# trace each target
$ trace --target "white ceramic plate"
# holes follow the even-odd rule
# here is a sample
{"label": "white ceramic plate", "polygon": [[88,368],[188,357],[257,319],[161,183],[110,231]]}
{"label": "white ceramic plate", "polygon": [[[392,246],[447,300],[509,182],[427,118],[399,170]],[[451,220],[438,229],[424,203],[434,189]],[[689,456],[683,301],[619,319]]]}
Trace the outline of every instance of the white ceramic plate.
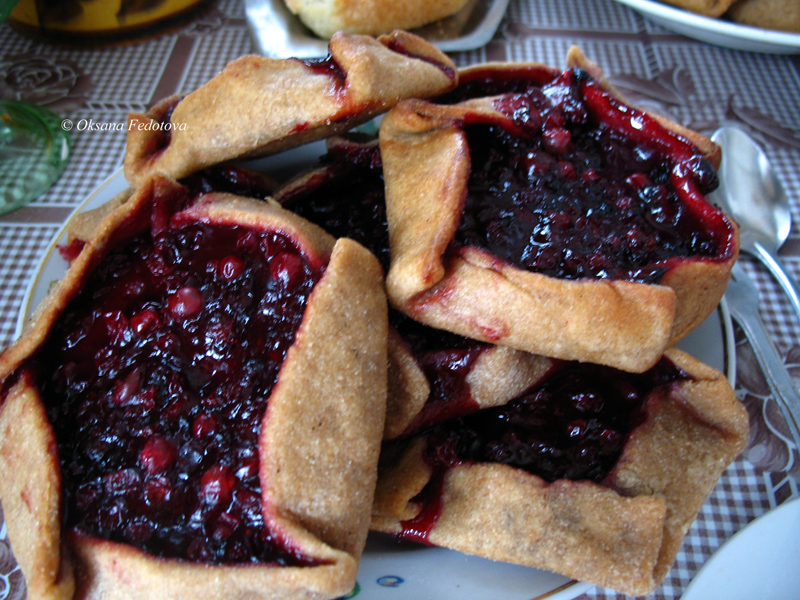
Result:
{"label": "white ceramic plate", "polygon": [[800,53],[800,34],[770,30],[742,25],[720,18],[711,18],[700,15],[653,0],[615,0],[632,8],[663,27],[701,41],[733,49],[757,52],[780,54],[793,54]]}
{"label": "white ceramic plate", "polygon": [[[372,534],[365,549],[358,577],[358,586],[351,597],[360,600],[450,600],[456,596],[461,600],[569,600],[594,587],[545,571],[492,561],[440,548],[430,548],[407,542],[398,542],[387,536]],[[103,204],[128,187],[121,168],[88,197],[75,211],[58,233],[46,252],[29,285],[18,320],[17,335],[46,294],[51,284],[62,277],[68,266],[57,250],[58,244],[65,244],[69,224],[76,214]],[[726,373],[731,379],[734,375],[733,331],[728,313],[724,309],[716,312],[679,345],[700,360]],[[250,164],[281,179],[311,163],[324,149],[324,144],[320,142]]]}
{"label": "white ceramic plate", "polygon": [[[328,42],[317,37],[293,14],[287,9],[284,0],[246,0],[246,11],[249,29],[255,45],[262,55],[278,58],[290,57],[305,58],[323,57],[327,55]],[[470,50],[484,46],[493,37],[506,10],[509,0],[470,0],[459,13],[413,31],[446,52]]]}
{"label": "white ceramic plate", "polygon": [[758,518],[726,542],[705,564],[688,587],[681,600],[708,600],[714,598],[723,598],[727,600],[796,600],[800,595],[800,519],[800,498],[786,503]]}

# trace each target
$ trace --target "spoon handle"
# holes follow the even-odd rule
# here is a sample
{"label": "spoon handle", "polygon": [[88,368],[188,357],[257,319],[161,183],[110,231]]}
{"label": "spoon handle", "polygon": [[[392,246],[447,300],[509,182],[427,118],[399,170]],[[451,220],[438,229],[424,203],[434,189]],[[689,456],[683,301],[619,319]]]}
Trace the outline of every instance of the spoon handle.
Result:
{"label": "spoon handle", "polygon": [[732,317],[739,323],[748,340],[775,400],[786,422],[792,440],[796,448],[800,451],[800,396],[793,380],[768,334],[759,313],[759,292],[738,264],[734,266],[733,275],[725,294]]}
{"label": "spoon handle", "polygon": [[757,241],[752,244],[754,252],[754,255],[768,268],[788,297],[793,308],[799,320],[800,318],[800,287],[797,282],[786,270],[776,254]]}

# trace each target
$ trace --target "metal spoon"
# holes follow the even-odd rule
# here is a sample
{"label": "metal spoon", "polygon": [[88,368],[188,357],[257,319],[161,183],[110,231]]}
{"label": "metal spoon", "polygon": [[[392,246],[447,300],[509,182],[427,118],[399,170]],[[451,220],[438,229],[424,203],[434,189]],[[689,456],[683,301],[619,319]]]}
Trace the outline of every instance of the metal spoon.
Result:
{"label": "metal spoon", "polygon": [[777,256],[778,251],[788,237],[791,227],[791,217],[789,203],[782,185],[773,170],[764,152],[748,134],[736,127],[724,127],[716,130],[711,139],[722,147],[722,159],[719,188],[713,195],[727,213],[737,221],[740,227],[741,250],[758,258],[772,273],[787,295],[796,313],[800,319],[800,288],[797,283],[787,272]]}

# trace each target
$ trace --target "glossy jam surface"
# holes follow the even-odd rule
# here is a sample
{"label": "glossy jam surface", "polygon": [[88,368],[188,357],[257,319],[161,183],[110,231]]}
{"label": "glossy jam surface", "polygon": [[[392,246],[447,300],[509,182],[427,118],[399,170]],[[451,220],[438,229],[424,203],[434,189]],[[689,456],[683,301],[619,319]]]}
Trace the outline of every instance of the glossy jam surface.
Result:
{"label": "glossy jam surface", "polygon": [[373,252],[387,271],[389,264],[389,250],[388,229],[385,206],[381,156],[377,144],[347,143],[334,145],[323,158],[321,166],[325,168],[324,174],[311,181],[309,185],[283,197],[280,202],[287,208],[320,226],[335,237],[348,237],[360,243]]}
{"label": "glossy jam surface", "polygon": [[310,292],[323,268],[309,261],[292,241],[280,234],[236,227],[193,223],[167,228],[154,238],[140,236],[109,254],[61,317],[45,347],[37,355],[43,396],[56,431],[65,487],[66,522],[69,527],[102,538],[127,543],[157,555],[211,563],[272,562],[282,564],[306,564],[310,561],[270,533],[263,518],[259,472],[258,436],[268,397],[302,316]]}
{"label": "glossy jam surface", "polygon": [[453,247],[477,246],[519,268],[561,278],[611,278],[656,283],[676,260],[688,257],[727,258],[733,228],[702,197],[718,185],[714,169],[691,144],[660,127],[650,116],[618,103],[581,70],[570,70],[544,85],[531,85],[526,89],[496,97],[494,107],[508,118],[495,124],[467,124],[465,128],[473,158],[465,211]]}
{"label": "glossy jam surface", "polygon": [[216,192],[223,192],[246,197],[264,199],[271,195],[275,188],[275,183],[267,177],[259,173],[233,165],[218,165],[201,170],[180,181],[191,189],[193,195]]}
{"label": "glossy jam surface", "polygon": [[431,483],[415,500],[423,505],[420,516],[406,523],[407,536],[421,541],[436,523],[439,499],[436,492],[446,471],[456,465],[470,463],[502,463],[524,470],[550,481],[561,479],[602,481],[617,461],[630,432],[640,419],[643,400],[651,391],[678,384],[689,377],[667,359],[662,359],[654,368],[642,374],[631,374],[607,367],[583,363],[558,363],[544,381],[506,405],[484,410],[439,424],[426,432],[427,440],[426,460],[432,469]]}

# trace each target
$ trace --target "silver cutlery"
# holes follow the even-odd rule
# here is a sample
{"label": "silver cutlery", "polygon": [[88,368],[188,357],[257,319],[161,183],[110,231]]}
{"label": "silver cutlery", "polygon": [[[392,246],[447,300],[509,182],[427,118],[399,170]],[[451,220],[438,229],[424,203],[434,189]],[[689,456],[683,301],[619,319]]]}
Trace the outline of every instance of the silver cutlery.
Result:
{"label": "silver cutlery", "polygon": [[733,268],[731,280],[726,291],[725,297],[732,316],[739,324],[747,337],[772,393],[788,426],[790,434],[796,448],[800,451],[800,396],[790,375],[765,328],[759,312],[759,293],[755,285],[740,264],[736,263]]}
{"label": "silver cutlery", "polygon": [[789,235],[791,227],[790,205],[784,189],[772,168],[766,155],[753,139],[741,129],[734,127],[722,127],[713,134],[711,139],[722,147],[722,163],[720,169],[720,185],[712,197],[740,226],[741,250],[759,259],[772,273],[787,295],[796,313],[800,319],[800,287],[795,279],[788,274],[776,254]]}

